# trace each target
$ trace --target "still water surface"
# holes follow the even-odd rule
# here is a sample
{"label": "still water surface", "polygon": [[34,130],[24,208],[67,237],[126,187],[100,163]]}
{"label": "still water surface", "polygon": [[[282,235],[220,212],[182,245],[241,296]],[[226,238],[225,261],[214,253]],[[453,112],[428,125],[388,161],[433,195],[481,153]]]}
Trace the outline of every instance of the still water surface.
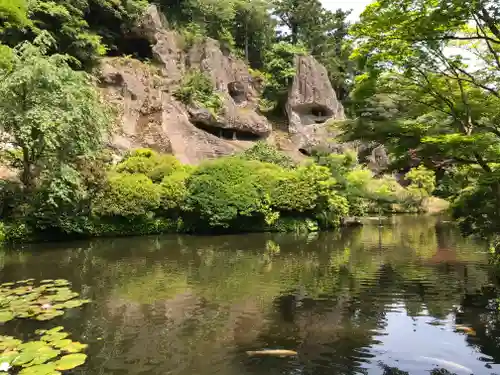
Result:
{"label": "still water surface", "polygon": [[[461,238],[452,226],[433,217],[399,217],[386,220],[380,228],[376,223],[337,234],[322,234],[305,236],[270,234],[210,237],[146,237],[37,245],[0,255],[0,282],[30,278],[65,278],[71,281],[74,289],[94,302],[82,308],[70,310],[62,317],[46,323],[47,327],[61,325],[77,339],[89,344],[87,363],[72,373],[77,374],[189,375],[362,374],[500,374],[500,326],[496,282],[484,244]],[[267,348],[297,350],[297,358],[248,357],[246,351]],[[41,322],[17,322],[0,328],[10,334],[27,337]],[[475,335],[455,331],[456,323],[472,327]]]}

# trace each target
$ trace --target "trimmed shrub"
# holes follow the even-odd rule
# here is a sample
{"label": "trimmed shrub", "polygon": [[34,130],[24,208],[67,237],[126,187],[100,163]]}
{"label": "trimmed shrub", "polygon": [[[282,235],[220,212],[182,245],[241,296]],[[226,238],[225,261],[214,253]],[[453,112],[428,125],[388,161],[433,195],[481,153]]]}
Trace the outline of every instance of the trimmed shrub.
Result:
{"label": "trimmed shrub", "polygon": [[132,174],[111,172],[108,176],[108,188],[99,195],[96,200],[93,207],[93,214],[105,217],[123,217],[128,218],[149,217],[160,207],[161,197],[161,188],[153,183],[150,178],[143,174]]}
{"label": "trimmed shrub", "polygon": [[263,183],[262,172],[268,181],[271,176],[267,169],[272,168],[268,164],[245,160],[235,157],[230,157],[204,163],[192,174],[187,183],[188,193],[184,209],[188,213],[189,221],[196,229],[243,230],[248,227],[263,226],[276,218],[271,209],[268,191]]}
{"label": "trimmed shrub", "polygon": [[134,174],[138,173],[146,175],[154,182],[158,183],[162,181],[164,177],[170,175],[175,171],[183,168],[182,164],[172,155],[161,155],[150,149],[139,149],[133,151],[121,162],[115,167],[117,172],[124,172]]}

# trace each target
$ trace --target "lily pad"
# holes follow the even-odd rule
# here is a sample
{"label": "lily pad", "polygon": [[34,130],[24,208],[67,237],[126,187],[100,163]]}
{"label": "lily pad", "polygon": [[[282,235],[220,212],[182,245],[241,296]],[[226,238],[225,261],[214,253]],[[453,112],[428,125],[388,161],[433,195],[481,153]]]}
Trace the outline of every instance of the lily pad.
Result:
{"label": "lily pad", "polygon": [[11,350],[12,350],[18,347],[22,342],[22,341],[10,336],[0,336],[0,351]]}
{"label": "lily pad", "polygon": [[88,300],[70,300],[68,301],[67,301],[63,304],[62,304],[64,308],[74,308],[79,307],[89,302]]}
{"label": "lily pad", "polygon": [[11,311],[5,310],[1,311],[0,312],[0,323],[4,323],[9,321],[15,318],[15,314]]}
{"label": "lily pad", "polygon": [[44,332],[44,333],[49,334],[53,334],[59,332],[60,332],[65,328],[61,326],[56,326],[58,327],[51,328],[51,329]]}
{"label": "lily pad", "polygon": [[44,336],[42,336],[41,340],[44,341],[50,342],[59,341],[66,338],[69,334],[65,332],[57,332],[51,333],[47,332]]}
{"label": "lily pad", "polygon": [[65,309],[78,307],[90,301],[75,299],[79,294],[71,290],[68,286],[70,284],[67,280],[59,279],[53,281],[48,279],[38,286],[33,285],[33,279],[28,279],[15,283],[4,283],[0,288],[0,323],[4,323],[15,318],[28,318],[40,320],[48,320],[61,315]]}
{"label": "lily pad", "polygon": [[[51,342],[51,345],[56,348],[61,349],[65,348],[66,347],[71,347],[72,341],[69,339],[62,339],[64,340],[60,340]],[[66,352],[70,352],[71,351],[65,350]],[[77,352],[79,352],[78,350]]]}
{"label": "lily pad", "polygon": [[[29,366],[42,364],[45,363],[50,360],[55,358],[60,354],[60,350],[57,350],[47,346],[47,347],[41,349],[35,352],[33,360],[29,363]],[[26,367],[28,366],[24,366],[22,367]]]}
{"label": "lily pad", "polygon": [[87,355],[81,353],[79,354],[71,354],[64,356],[56,362],[56,369],[61,371],[73,369],[85,363],[87,356]]}
{"label": "lily pad", "polygon": [[[88,346],[77,342],[73,342],[65,337],[69,335],[63,331],[63,327],[58,326],[48,330],[37,330],[36,333],[42,336],[40,341],[35,341],[23,342],[11,336],[0,336],[0,363],[4,363],[9,364],[14,374],[22,375],[49,375],[60,374],[59,370],[67,370],[72,369],[84,363],[87,357],[86,355],[78,352],[83,350]],[[62,352],[67,353],[76,352],[72,354],[67,354],[60,356]]]}
{"label": "lily pad", "polygon": [[70,344],[63,347],[61,349],[66,352],[71,353],[78,353],[86,349],[88,346],[87,344],[83,344],[79,342],[71,342]]}
{"label": "lily pad", "polygon": [[70,285],[70,282],[64,279],[56,279],[58,280],[54,280],[54,284],[58,286],[65,286]]}
{"label": "lily pad", "polygon": [[36,320],[43,321],[50,320],[56,317],[64,314],[64,312],[60,310],[48,310],[50,311],[46,311],[41,314],[37,316],[36,315]]}
{"label": "lily pad", "polygon": [[51,375],[59,373],[57,372],[56,371],[56,367],[55,363],[50,363],[48,364],[43,364],[23,369],[19,374],[20,375]]}

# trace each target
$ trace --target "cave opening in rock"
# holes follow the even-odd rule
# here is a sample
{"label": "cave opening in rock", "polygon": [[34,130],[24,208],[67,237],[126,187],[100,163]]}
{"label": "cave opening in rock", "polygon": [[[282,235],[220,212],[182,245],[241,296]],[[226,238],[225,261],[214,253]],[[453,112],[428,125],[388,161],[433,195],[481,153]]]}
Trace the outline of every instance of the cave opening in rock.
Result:
{"label": "cave opening in rock", "polygon": [[246,92],[245,87],[242,82],[237,81],[233,81],[235,82],[230,82],[227,86],[229,95],[231,96],[236,104],[240,104],[246,102]]}
{"label": "cave opening in rock", "polygon": [[305,156],[309,156],[307,157],[311,156],[311,153],[305,149],[301,148],[300,147],[298,151]]}
{"label": "cave opening in rock", "polygon": [[327,107],[323,105],[315,104],[307,104],[294,108],[294,110],[300,117],[303,125],[307,125],[318,124],[323,123],[329,119],[334,115],[333,111]]}
{"label": "cave opening in rock", "polygon": [[115,49],[108,51],[108,55],[113,57],[122,56],[130,56],[138,60],[142,61],[151,60],[153,57],[153,53],[151,45],[149,41],[143,37],[135,34],[129,34],[117,45]]}
{"label": "cave opening in rock", "polygon": [[222,128],[210,126],[199,122],[192,122],[198,128],[219,138],[227,140],[250,141],[257,141],[262,139],[263,137],[250,132],[242,131],[234,129],[226,128]]}

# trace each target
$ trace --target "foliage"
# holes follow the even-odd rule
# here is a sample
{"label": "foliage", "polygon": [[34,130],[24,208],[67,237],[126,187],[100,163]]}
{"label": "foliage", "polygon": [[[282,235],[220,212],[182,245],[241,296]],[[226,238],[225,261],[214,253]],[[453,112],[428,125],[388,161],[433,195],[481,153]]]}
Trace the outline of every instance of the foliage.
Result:
{"label": "foliage", "polygon": [[9,134],[16,150],[20,150],[21,154],[19,158],[13,158],[11,166],[21,168],[21,180],[25,188],[30,192],[36,187],[37,179],[42,171],[59,170],[65,165],[74,165],[78,157],[97,151],[101,144],[101,137],[107,128],[110,118],[110,113],[102,103],[97,91],[86,74],[72,70],[64,56],[56,55],[46,56],[47,48],[42,39],[37,39],[38,46],[27,43],[23,43],[14,50],[12,69],[0,71],[0,115],[2,119],[0,130]]}
{"label": "foliage", "polygon": [[213,85],[209,77],[199,70],[193,70],[183,77],[183,78],[179,88],[174,92],[174,96],[179,100],[187,105],[191,105],[207,109],[215,116],[219,113],[223,105],[223,99],[218,93],[214,92]]}
{"label": "foliage", "polygon": [[272,45],[270,50],[266,51],[264,58],[266,72],[269,78],[267,82],[263,93],[263,97],[268,100],[275,103],[277,110],[284,110],[284,106],[288,93],[290,87],[296,74],[295,65],[295,55],[305,55],[307,50],[301,45],[296,45],[281,41]]}
{"label": "foliage", "polygon": [[5,226],[2,221],[1,223],[0,221],[0,243],[2,243],[5,239],[6,235],[5,234]]}
{"label": "foliage", "polygon": [[71,2],[64,0],[37,0],[26,2],[19,0],[1,0],[0,5],[0,16],[3,22],[3,26],[0,30],[0,41],[12,47],[23,41],[32,41],[43,33],[48,33],[55,41],[50,50],[53,53],[63,53],[72,57],[72,63],[77,66],[92,67],[98,58],[107,52],[112,54],[127,53],[129,48],[125,36],[129,31],[145,8],[147,0],[128,0],[110,1],[84,0],[76,2]]}
{"label": "foliage", "polygon": [[161,189],[161,209],[169,212],[174,211],[178,211],[183,205],[188,193],[186,185],[187,181],[191,174],[185,170],[179,170],[168,176],[163,179],[160,185]]}
{"label": "foliage", "polygon": [[271,145],[262,141],[258,141],[255,145],[248,149],[244,151],[241,155],[241,157],[247,160],[254,160],[258,161],[277,165],[284,168],[292,168],[296,166],[296,163],[288,156]]}
{"label": "foliage", "polygon": [[[500,114],[499,74],[500,64],[499,55],[500,33],[497,26],[499,21],[498,5],[495,1],[468,2],[440,0],[400,0],[392,2],[373,2],[362,14],[360,23],[353,27],[353,35],[359,39],[358,47],[353,55],[364,71],[356,79],[356,87],[351,96],[353,113],[357,117],[346,125],[347,140],[361,139],[384,144],[395,160],[393,168],[405,173],[417,164],[435,171],[437,191],[442,197],[454,199],[454,214],[466,233],[475,233],[485,236],[497,230],[498,215],[496,191],[500,191],[495,169],[500,161],[500,132],[498,119]],[[408,190],[419,201],[434,189],[430,171],[425,178],[422,171],[412,171],[413,177],[417,172],[425,180],[411,185]],[[490,187],[483,182],[488,180]]]}
{"label": "foliage", "polygon": [[128,154],[115,168],[117,172],[122,172],[134,174],[135,173],[139,173],[147,175],[153,182],[157,183],[162,181],[166,177],[178,170],[183,169],[183,167],[179,161],[172,155],[161,155],[152,150],[146,149],[138,149],[130,152]]}
{"label": "foliage", "polygon": [[499,204],[500,190],[498,189],[500,178],[499,170],[489,175],[482,176],[477,182],[466,188],[461,192],[452,204],[452,212],[453,216],[458,222],[463,232],[468,235],[478,235],[484,238],[489,238],[500,233],[500,215]]}
{"label": "foliage", "polygon": [[262,185],[266,183],[262,178],[265,172],[267,179],[271,177],[269,170],[279,171],[278,167],[254,161],[248,161],[238,158],[227,158],[204,163],[191,175],[187,182],[187,189],[188,193],[184,208],[189,214],[188,222],[198,229],[205,230],[209,228],[220,229],[243,229],[245,220],[252,225],[262,224],[273,220],[273,213],[270,206],[268,190]]}
{"label": "foliage", "polygon": [[410,185],[407,188],[410,193],[417,199],[421,202],[424,198],[428,197],[432,194],[435,189],[435,176],[434,172],[428,169],[422,165],[416,168],[412,168],[405,176],[406,179],[410,181]]}
{"label": "foliage", "polygon": [[279,19],[279,24],[282,28],[278,33],[278,39],[297,45],[301,42],[312,55],[326,66],[331,82],[340,101],[346,99],[350,86],[349,80],[351,80],[354,72],[353,64],[349,60],[349,56],[352,50],[351,44],[347,37],[349,25],[346,20],[349,13],[339,9],[333,12],[324,8],[319,0],[275,0],[274,15]]}
{"label": "foliage", "polygon": [[146,175],[138,173],[134,174],[110,172],[108,178],[108,186],[96,199],[93,209],[94,214],[99,216],[108,217],[138,218],[152,216],[152,212],[160,207],[161,195],[161,189],[150,180]]}
{"label": "foliage", "polygon": [[69,282],[63,279],[51,280],[43,280],[39,286],[35,286],[33,278],[13,283],[5,283],[0,285],[0,324],[18,318],[30,318],[43,321],[52,319],[63,314],[65,309],[78,307],[91,301],[88,300],[79,300],[74,298],[79,295],[68,288]]}

